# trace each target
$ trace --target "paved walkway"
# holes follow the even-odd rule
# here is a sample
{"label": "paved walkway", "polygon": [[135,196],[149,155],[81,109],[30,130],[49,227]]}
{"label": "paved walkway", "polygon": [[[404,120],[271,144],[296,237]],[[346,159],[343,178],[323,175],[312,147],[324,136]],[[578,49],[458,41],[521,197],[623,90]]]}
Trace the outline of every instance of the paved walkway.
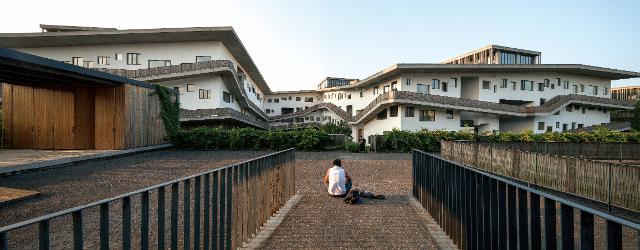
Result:
{"label": "paved walkway", "polygon": [[[392,156],[400,159],[375,160],[349,159],[349,155],[343,155],[343,164],[354,180],[355,188],[385,195],[387,200],[363,200],[361,204],[353,205],[344,204],[343,199],[328,196],[321,180],[331,158],[340,156],[326,155],[324,160],[303,160],[313,158],[298,152],[296,170],[297,192],[302,195],[301,199],[285,218],[269,239],[262,246],[269,249],[294,248],[306,249],[347,248],[355,248],[428,249],[436,248],[436,244],[430,235],[423,217],[419,216],[410,202],[411,174],[409,154]],[[372,155],[361,154],[364,159]]]}

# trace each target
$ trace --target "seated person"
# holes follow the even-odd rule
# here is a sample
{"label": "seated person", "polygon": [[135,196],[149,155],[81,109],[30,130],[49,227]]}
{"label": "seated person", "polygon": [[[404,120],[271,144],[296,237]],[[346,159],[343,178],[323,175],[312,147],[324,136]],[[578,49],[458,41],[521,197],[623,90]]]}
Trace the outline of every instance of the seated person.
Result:
{"label": "seated person", "polygon": [[328,185],[328,193],[332,196],[344,196],[348,193],[352,186],[351,178],[344,168],[342,168],[340,159],[336,159],[332,162],[334,166],[328,169],[323,179],[324,183]]}

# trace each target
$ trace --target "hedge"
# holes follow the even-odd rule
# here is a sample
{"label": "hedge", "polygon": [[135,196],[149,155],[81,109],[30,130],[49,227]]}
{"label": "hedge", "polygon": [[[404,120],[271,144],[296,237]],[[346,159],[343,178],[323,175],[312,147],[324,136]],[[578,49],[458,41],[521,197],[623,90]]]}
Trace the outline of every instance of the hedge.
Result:
{"label": "hedge", "polygon": [[476,134],[468,130],[455,131],[433,130],[422,130],[413,132],[394,129],[394,130],[384,133],[384,137],[382,145],[376,150],[387,152],[409,152],[414,148],[429,152],[440,152],[440,140],[463,140],[501,142],[593,142],[616,143],[640,143],[640,132],[618,132],[610,131],[605,128],[597,128],[592,132],[547,132],[538,134],[534,134],[531,130],[527,130],[521,133],[507,132]]}

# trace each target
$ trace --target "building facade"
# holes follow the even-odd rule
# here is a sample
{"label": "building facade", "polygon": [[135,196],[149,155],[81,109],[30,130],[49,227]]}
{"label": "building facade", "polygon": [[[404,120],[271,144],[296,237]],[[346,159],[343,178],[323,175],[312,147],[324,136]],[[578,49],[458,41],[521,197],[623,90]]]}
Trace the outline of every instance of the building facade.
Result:
{"label": "building facade", "polygon": [[316,90],[271,91],[233,29],[229,27],[136,30],[124,30],[43,25],[43,30],[56,32],[0,34],[0,46],[12,48],[25,52],[119,75],[179,89],[182,108],[181,120],[186,127],[199,126],[249,126],[261,128],[286,128],[306,126],[318,126],[328,123],[346,123],[352,128],[354,137],[382,134],[395,128],[404,130],[437,129],[452,130],[471,129],[480,132],[531,130],[537,132],[570,130],[610,122],[610,111],[632,109],[629,101],[611,99],[611,80],[640,77],[640,73],[578,64],[541,64],[541,52],[491,45],[453,58],[438,64],[395,64],[364,79],[328,77],[320,82]]}

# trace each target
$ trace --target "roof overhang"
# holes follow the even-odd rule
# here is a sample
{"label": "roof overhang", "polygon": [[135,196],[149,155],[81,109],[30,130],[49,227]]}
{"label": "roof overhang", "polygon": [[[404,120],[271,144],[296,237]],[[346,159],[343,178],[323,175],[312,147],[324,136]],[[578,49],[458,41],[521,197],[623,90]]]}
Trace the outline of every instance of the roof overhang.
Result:
{"label": "roof overhang", "polygon": [[640,77],[640,73],[636,72],[599,67],[579,64],[530,64],[526,65],[522,64],[395,64],[362,80],[355,84],[342,87],[331,88],[333,89],[364,88],[395,76],[402,73],[457,73],[462,74],[485,73],[535,73],[539,72],[556,73],[563,73],[596,77],[612,80],[635,78]]}
{"label": "roof overhang", "polygon": [[11,48],[65,47],[70,46],[88,46],[95,45],[128,44],[161,43],[213,41],[221,41],[225,46],[242,66],[246,72],[256,83],[265,94],[271,93],[270,89],[249,54],[232,27],[194,27],[192,28],[172,28],[150,29],[114,30],[106,29],[79,31],[51,32],[27,33],[4,33],[0,34],[0,47]]}

